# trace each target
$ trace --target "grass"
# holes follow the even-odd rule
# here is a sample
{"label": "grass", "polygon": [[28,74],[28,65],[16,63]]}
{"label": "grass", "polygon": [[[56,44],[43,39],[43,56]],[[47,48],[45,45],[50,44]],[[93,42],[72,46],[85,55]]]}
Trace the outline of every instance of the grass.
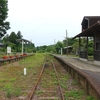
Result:
{"label": "grass", "polygon": [[[18,63],[17,61],[17,66],[15,61],[15,64],[10,64],[2,66],[2,68],[0,68],[0,91],[4,90],[3,91],[5,92],[5,96],[8,98],[12,97],[10,96],[16,96],[14,97],[21,95],[19,94],[24,95],[22,94],[23,92],[23,91],[27,89],[30,83],[30,90],[32,86],[33,88],[33,84],[34,84],[36,80],[31,79],[35,77],[35,79],[37,75],[38,77],[38,73],[41,68],[41,64],[42,66],[44,62],[44,54],[37,54],[32,56],[31,56],[21,60]],[[26,68],[27,70],[27,75],[24,75],[23,73],[23,69]],[[0,98],[1,96],[3,94],[0,94]],[[28,94],[26,93],[24,92],[24,94]],[[4,87],[3,89],[1,88]],[[35,67],[35,71],[34,69]]]}
{"label": "grass", "polygon": [[72,85],[77,85],[79,83],[75,80],[73,80],[72,83]]}
{"label": "grass", "polygon": [[88,96],[86,100],[97,100],[91,96]]}
{"label": "grass", "polygon": [[[38,53],[32,56],[28,57],[26,57],[26,58],[14,63],[15,64],[10,64],[2,66],[0,69],[0,92],[2,92],[3,91],[5,95],[5,98],[16,97],[21,96],[19,95],[23,96],[27,96],[27,91],[30,91],[33,86],[36,82],[39,75],[39,73],[41,69],[41,67],[42,67],[45,60],[45,54],[40,54]],[[44,81],[41,86],[42,86],[42,87],[47,89],[48,88],[52,90],[57,87],[55,86],[59,84],[58,83],[56,80],[55,74],[53,70],[52,72],[50,66],[49,66],[45,68],[49,70],[46,70],[45,75],[46,76],[43,81]],[[67,83],[69,82],[67,82],[70,78],[68,74],[64,73],[60,70],[61,72],[60,71],[58,75],[60,78],[60,82],[61,86],[64,91],[67,91],[68,87],[67,89]],[[78,90],[73,90],[73,89],[71,90],[65,94],[66,98],[72,97],[75,98],[81,98],[84,94],[82,91],[80,94]],[[75,85],[76,87],[77,83],[76,81],[72,81],[71,85]],[[26,75],[23,74],[23,69],[26,68],[27,70]],[[92,98],[93,97],[88,96],[87,100],[96,100]],[[42,94],[42,90],[41,90],[36,93],[40,95]],[[1,93],[0,96],[0,100],[2,96],[2,94]],[[49,60],[48,64],[52,61],[50,60]],[[58,65],[57,68],[59,69]],[[53,59],[53,57],[50,58]],[[3,87],[5,88],[2,88]]]}
{"label": "grass", "polygon": [[13,95],[17,97],[21,94],[21,89],[19,88],[14,88],[10,82],[9,84],[5,84],[5,85],[4,89],[6,93],[6,97],[9,98]]}
{"label": "grass", "polygon": [[84,92],[82,91],[74,90],[69,91],[71,92],[66,93],[65,97],[66,95],[66,98],[72,98],[81,99],[82,95],[83,97]]}
{"label": "grass", "polygon": [[17,98],[21,93],[21,89],[19,88],[15,88],[13,92],[13,93]]}
{"label": "grass", "polygon": [[38,90],[40,91],[36,91],[36,94],[40,95],[43,94],[42,90]]}

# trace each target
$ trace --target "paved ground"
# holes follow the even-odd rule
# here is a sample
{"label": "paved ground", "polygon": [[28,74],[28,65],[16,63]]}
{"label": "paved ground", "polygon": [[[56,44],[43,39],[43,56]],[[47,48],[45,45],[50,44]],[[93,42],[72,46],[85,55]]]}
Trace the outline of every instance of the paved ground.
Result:
{"label": "paved ground", "polygon": [[89,70],[95,72],[100,72],[100,66],[95,64],[95,63],[92,62],[94,61],[86,61],[88,62],[84,61],[83,61],[78,58],[72,57],[68,57],[59,55],[55,55],[57,56],[65,61],[70,63],[76,67],[80,69]]}

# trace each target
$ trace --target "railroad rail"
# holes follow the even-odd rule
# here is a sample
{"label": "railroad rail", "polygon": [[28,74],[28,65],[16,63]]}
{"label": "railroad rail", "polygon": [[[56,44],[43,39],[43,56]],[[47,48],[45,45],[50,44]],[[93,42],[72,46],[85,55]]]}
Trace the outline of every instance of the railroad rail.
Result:
{"label": "railroad rail", "polygon": [[[37,81],[35,85],[31,91],[28,97],[28,100],[39,100],[35,98],[35,94],[40,83],[41,84],[41,81],[44,81],[42,79],[43,78],[43,75],[48,70],[48,68],[52,67],[50,71],[52,71],[53,69],[54,73],[55,73],[55,76],[58,84],[57,84],[57,89],[55,91],[57,94],[55,94],[56,96],[55,97],[51,95],[50,97],[47,97],[47,94],[46,97],[42,97],[42,99],[44,98],[44,99],[50,99],[50,100],[53,99],[53,100],[56,100],[57,99],[57,100],[66,100],[64,99],[64,96],[60,85],[60,81],[57,75],[57,71],[55,65],[53,61],[46,60],[40,72],[38,79],[37,79]],[[50,95],[50,91],[49,91],[49,95]],[[47,90],[45,92],[47,92]],[[48,62],[50,62],[48,63]],[[49,80],[49,79],[48,80]],[[54,94],[54,93],[53,93]],[[57,97],[58,96],[58,97]],[[37,97],[38,98],[38,97]],[[35,98],[35,99],[34,98]]]}

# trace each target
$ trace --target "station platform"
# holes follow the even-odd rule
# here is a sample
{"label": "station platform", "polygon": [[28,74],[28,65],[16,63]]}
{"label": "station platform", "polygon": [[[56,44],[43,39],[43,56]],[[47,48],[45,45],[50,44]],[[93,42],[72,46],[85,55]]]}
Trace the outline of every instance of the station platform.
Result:
{"label": "station platform", "polygon": [[54,55],[58,57],[59,57],[59,58],[64,60],[65,61],[70,63],[76,67],[80,69],[89,70],[95,72],[100,72],[100,65],[95,64],[93,60],[86,61],[82,60],[78,59],[80,58],[75,57],[71,57],[60,55]]}
{"label": "station platform", "polygon": [[[98,93],[98,97],[99,99],[96,100],[100,100],[100,69],[100,65],[95,64],[94,61],[90,60],[88,61],[79,60],[81,59],[74,57],[69,57],[65,55],[52,55],[60,59],[65,62],[72,66],[73,69],[73,67],[79,70],[79,73],[82,73],[84,77],[85,74],[85,78],[84,81],[87,80],[89,83],[90,84],[94,87],[92,88],[97,92],[96,96]],[[85,82],[84,83],[84,85],[86,85]],[[88,91],[90,91],[89,89]]]}

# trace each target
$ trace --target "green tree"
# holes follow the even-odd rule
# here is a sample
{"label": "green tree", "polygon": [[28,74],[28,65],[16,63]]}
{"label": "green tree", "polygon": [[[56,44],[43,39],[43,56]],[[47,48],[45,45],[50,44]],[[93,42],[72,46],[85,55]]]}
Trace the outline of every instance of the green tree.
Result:
{"label": "green tree", "polygon": [[46,52],[52,53],[56,53],[56,51],[54,45],[49,45],[48,47],[47,45]]}
{"label": "green tree", "polygon": [[12,51],[16,51],[17,49],[17,45],[16,47],[17,42],[16,39],[17,41],[17,36],[15,32],[11,32],[10,36],[9,37],[9,41],[11,45],[12,49]]}
{"label": "green tree", "polygon": [[[17,51],[18,52],[22,51],[21,50],[21,43],[19,42],[16,43]],[[22,37],[21,31],[18,31],[16,41],[18,39],[22,39],[23,35]]]}
{"label": "green tree", "polygon": [[9,41],[9,34],[7,34],[3,37],[3,41],[4,43]]}
{"label": "green tree", "polygon": [[34,43],[27,43],[29,44],[25,44],[25,48],[26,47],[28,52],[36,52],[36,51]]}
{"label": "green tree", "polygon": [[9,27],[10,23],[6,21],[5,21],[7,17],[8,13],[7,14],[8,10],[8,0],[0,0],[0,38],[1,38],[5,35],[7,30],[11,28]]}
{"label": "green tree", "polygon": [[17,39],[22,39],[23,36],[22,35],[20,31],[18,31],[17,35]]}
{"label": "green tree", "polygon": [[74,42],[72,45],[73,49],[72,52],[77,55],[78,55],[79,51],[79,39],[75,39],[73,40]]}
{"label": "green tree", "polygon": [[9,41],[12,43],[16,44],[17,43],[16,39],[17,41],[17,36],[15,32],[11,32],[10,36],[9,37]]}
{"label": "green tree", "polygon": [[67,43],[65,38],[63,41],[64,47],[66,47],[68,41],[68,46],[72,46],[74,43],[75,42],[72,38],[68,37],[67,39]]}
{"label": "green tree", "polygon": [[62,42],[60,41],[59,41],[55,44],[56,52],[59,53],[60,53],[61,48],[65,47],[64,46]]}

